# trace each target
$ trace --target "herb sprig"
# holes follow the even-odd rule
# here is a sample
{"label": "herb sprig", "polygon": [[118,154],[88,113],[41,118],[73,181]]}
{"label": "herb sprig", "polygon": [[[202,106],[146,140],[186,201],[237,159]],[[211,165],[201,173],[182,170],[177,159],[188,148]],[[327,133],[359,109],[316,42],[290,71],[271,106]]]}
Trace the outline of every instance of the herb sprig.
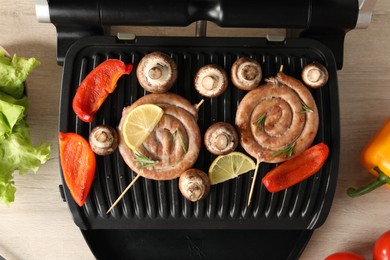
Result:
{"label": "herb sprig", "polygon": [[299,113],[308,113],[313,112],[313,109],[308,106],[304,101],[301,101],[302,107],[302,111]]}
{"label": "herb sprig", "polygon": [[181,133],[177,127],[174,132],[172,134],[174,140],[176,140],[177,137],[179,141],[182,148],[185,154],[186,152],[187,154],[187,148],[182,135],[181,134]]}
{"label": "herb sprig", "polygon": [[155,165],[160,162],[156,160],[154,160],[148,157],[140,152],[136,151],[138,152],[135,152],[136,159],[135,157],[136,162],[138,162],[140,170],[141,169],[142,169],[150,167]]}
{"label": "herb sprig", "polygon": [[265,127],[265,121],[267,114],[268,113],[266,113],[262,114],[258,119],[256,119],[253,123],[255,126],[256,124],[258,129],[260,126],[263,131]]}
{"label": "herb sprig", "polygon": [[288,146],[277,152],[272,155],[273,158],[278,156],[283,155],[287,157],[287,158],[291,158],[292,154],[294,148],[296,143],[295,142],[293,143]]}

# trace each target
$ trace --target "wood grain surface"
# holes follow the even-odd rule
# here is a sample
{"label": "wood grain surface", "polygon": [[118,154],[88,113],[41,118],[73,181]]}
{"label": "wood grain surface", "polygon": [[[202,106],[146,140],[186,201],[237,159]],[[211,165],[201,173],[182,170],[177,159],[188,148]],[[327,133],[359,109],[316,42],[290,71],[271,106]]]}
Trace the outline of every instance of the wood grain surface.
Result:
{"label": "wood grain surface", "polygon": [[[57,136],[58,132],[58,114],[62,68],[56,64],[56,31],[53,24],[38,23],[35,13],[35,0],[16,0],[10,1],[0,0],[0,44],[10,52],[26,57],[35,57],[43,63],[33,71],[27,82],[29,98],[31,102],[28,118],[34,143],[39,144],[42,140],[52,143],[52,157],[36,174],[30,173],[24,176],[15,175],[15,183],[17,187],[16,200],[9,208],[0,204],[0,256],[9,259],[90,259],[94,258],[73,220],[66,204],[61,199],[58,187],[60,183]],[[350,30],[345,39],[344,66],[338,74],[340,106],[341,138],[341,154],[338,184],[331,211],[324,225],[317,229],[300,259],[322,259],[335,251],[353,251],[371,259],[371,249],[376,238],[390,228],[390,189],[382,187],[362,197],[353,199],[346,196],[346,189],[351,186],[359,186],[371,180],[371,176],[359,163],[359,154],[369,139],[390,115],[390,0],[378,0],[369,29]],[[113,33],[124,30],[134,32],[139,35],[194,35],[194,25],[187,28],[116,27],[111,29]],[[230,29],[220,29],[210,24],[208,35],[245,36],[263,36],[268,33],[280,33],[284,30]]]}

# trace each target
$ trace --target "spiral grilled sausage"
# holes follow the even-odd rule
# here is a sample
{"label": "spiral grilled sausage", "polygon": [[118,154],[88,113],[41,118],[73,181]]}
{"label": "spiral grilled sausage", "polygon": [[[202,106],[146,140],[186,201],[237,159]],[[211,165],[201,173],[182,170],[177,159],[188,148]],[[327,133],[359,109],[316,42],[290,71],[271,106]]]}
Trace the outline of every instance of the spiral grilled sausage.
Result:
{"label": "spiral grilled sausage", "polygon": [[[282,162],[299,154],[310,146],[314,139],[318,131],[319,119],[317,107],[315,101],[310,92],[300,81],[281,72],[279,72],[276,77],[268,79],[267,83],[247,93],[240,103],[236,113],[236,125],[240,134],[240,142],[242,147],[252,156],[261,161],[272,163]],[[285,153],[290,148],[290,154]]]}
{"label": "spiral grilled sausage", "polygon": [[138,149],[138,152],[159,163],[145,168],[141,167],[137,161],[135,152],[129,149],[121,137],[120,137],[119,150],[124,160],[129,167],[143,177],[155,180],[168,180],[177,178],[182,173],[193,166],[197,159],[199,154],[201,144],[200,131],[195,117],[192,113],[196,111],[192,105],[185,99],[177,95],[171,94],[152,94],[144,96],[128,107],[123,110],[121,121],[118,128],[121,136],[121,129],[124,119],[129,111],[142,104],[155,104],[159,106],[164,110],[164,114],[153,131]]}

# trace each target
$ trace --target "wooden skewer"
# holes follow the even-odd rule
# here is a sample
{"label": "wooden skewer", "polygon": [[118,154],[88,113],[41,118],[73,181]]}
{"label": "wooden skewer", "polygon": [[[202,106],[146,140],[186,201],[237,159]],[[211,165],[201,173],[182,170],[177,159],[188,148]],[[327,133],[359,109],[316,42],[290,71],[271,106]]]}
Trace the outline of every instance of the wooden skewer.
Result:
{"label": "wooden skewer", "polygon": [[255,170],[252,181],[250,191],[248,198],[248,207],[250,206],[251,200],[252,197],[255,184],[257,175],[260,162],[258,159],[256,165]]}
{"label": "wooden skewer", "polygon": [[107,214],[116,206],[121,199],[126,193],[134,184],[138,179],[140,176],[141,175],[137,175],[132,181],[121,194],[112,205],[108,210],[106,213]]}
{"label": "wooden skewer", "polygon": [[283,63],[280,67],[279,73],[280,72],[284,71],[283,70]]}
{"label": "wooden skewer", "polygon": [[202,99],[195,107],[196,110],[199,110],[200,106],[204,103],[204,99]]}

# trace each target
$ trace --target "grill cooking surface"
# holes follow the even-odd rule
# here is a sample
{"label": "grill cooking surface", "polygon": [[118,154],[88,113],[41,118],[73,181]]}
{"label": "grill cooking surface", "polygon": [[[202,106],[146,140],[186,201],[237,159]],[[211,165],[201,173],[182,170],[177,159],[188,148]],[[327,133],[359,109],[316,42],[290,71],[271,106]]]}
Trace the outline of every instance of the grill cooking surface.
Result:
{"label": "grill cooking surface", "polygon": [[[124,163],[118,150],[108,156],[97,156],[97,168],[95,178],[88,198],[84,206],[80,208],[74,203],[64,183],[65,193],[76,224],[83,229],[220,229],[314,229],[324,222],[331,206],[337,180],[339,152],[339,128],[338,91],[335,62],[332,54],[324,47],[317,42],[301,39],[287,40],[283,42],[271,43],[259,38],[191,38],[139,37],[132,41],[119,41],[114,37],[94,37],[81,40],[71,48],[65,59],[62,89],[60,119],[60,132],[75,132],[87,138],[91,129],[95,126],[102,124],[117,127],[121,117],[122,109],[147,93],[139,86],[135,73],[135,69],[141,58],[146,54],[153,51],[162,51],[171,56],[177,64],[179,72],[177,82],[170,91],[180,94],[195,105],[203,98],[205,102],[200,109],[198,123],[202,133],[214,122],[223,121],[233,123],[238,104],[246,92],[238,89],[230,82],[227,91],[221,96],[211,99],[200,96],[193,87],[193,79],[196,72],[201,66],[208,64],[217,64],[223,67],[230,77],[230,68],[234,61],[243,56],[254,58],[262,65],[263,79],[276,75],[282,65],[285,73],[299,79],[303,66],[314,61],[324,64],[329,72],[329,82],[324,88],[311,90],[318,107],[320,120],[319,130],[313,144],[324,141],[330,148],[330,156],[320,172],[307,180],[284,191],[270,194],[261,183],[261,179],[275,164],[261,163],[251,205],[247,208],[247,202],[253,171],[227,182],[213,186],[208,197],[200,202],[192,203],[183,198],[178,188],[178,180],[166,181],[156,181],[140,178],[108,216],[107,210],[136,175]],[[100,63],[109,58],[116,58],[135,65],[129,77],[125,75],[119,80],[117,88],[106,100],[96,115],[92,123],[85,123],[78,119],[72,109],[71,103],[77,88],[86,75]],[[194,166],[207,172],[214,157],[202,146],[199,158]],[[243,151],[239,145],[238,150]]]}

